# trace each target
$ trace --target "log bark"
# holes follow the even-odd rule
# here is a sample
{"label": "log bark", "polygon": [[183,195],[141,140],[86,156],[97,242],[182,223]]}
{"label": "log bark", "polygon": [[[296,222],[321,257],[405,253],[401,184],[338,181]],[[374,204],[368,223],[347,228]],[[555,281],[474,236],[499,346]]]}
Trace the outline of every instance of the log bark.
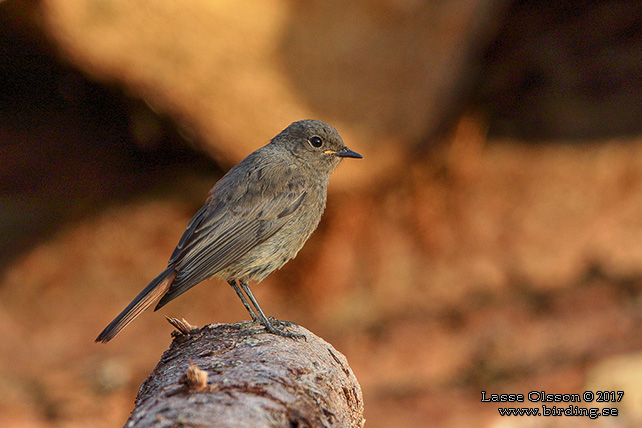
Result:
{"label": "log bark", "polygon": [[173,322],[181,331],[173,333],[174,339],[154,370],[141,386],[134,408],[126,427],[152,426],[159,427],[358,427],[364,426],[362,392],[357,380],[343,355],[326,342],[300,326],[287,326],[290,331],[305,335],[306,341],[300,341],[265,333],[262,326],[249,322],[234,324],[211,324],[200,329],[194,328],[185,323],[183,328]]}

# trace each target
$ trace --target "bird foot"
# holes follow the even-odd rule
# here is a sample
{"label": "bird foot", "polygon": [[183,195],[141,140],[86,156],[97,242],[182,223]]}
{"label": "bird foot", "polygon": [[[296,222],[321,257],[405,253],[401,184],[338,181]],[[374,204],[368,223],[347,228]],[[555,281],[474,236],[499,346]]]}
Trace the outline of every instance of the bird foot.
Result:
{"label": "bird foot", "polygon": [[295,333],[288,331],[283,328],[279,328],[275,327],[272,323],[279,325],[280,327],[287,326],[297,326],[297,324],[287,321],[281,321],[270,317],[270,323],[264,326],[267,332],[284,337],[290,338],[296,340],[301,340],[308,341],[305,335]]}
{"label": "bird foot", "polygon": [[298,327],[300,326],[296,323],[291,321],[281,320],[275,318],[271,316],[267,319],[269,320],[271,324],[282,327]]}

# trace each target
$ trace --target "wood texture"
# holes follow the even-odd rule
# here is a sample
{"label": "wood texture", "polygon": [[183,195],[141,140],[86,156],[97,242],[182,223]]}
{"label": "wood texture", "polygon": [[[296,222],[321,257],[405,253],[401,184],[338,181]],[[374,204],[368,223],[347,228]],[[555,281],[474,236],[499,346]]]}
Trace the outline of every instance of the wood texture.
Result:
{"label": "wood texture", "polygon": [[187,334],[174,332],[174,340],[154,370],[141,386],[136,401],[136,406],[126,426],[155,426],[159,427],[182,426],[245,427],[328,427],[332,426],[359,427],[364,426],[362,393],[356,378],[348,365],[346,358],[329,344],[302,327],[290,325],[289,330],[306,335],[307,341],[298,341],[262,332],[263,327],[253,323],[245,322],[231,325],[225,324],[208,325]]}

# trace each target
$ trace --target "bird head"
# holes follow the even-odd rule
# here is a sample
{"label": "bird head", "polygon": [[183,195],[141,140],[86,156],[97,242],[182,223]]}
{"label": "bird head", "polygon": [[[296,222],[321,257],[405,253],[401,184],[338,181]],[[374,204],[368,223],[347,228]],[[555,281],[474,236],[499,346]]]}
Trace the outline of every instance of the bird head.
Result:
{"label": "bird head", "polygon": [[295,122],[290,125],[274,138],[273,143],[281,145],[292,153],[297,160],[304,162],[318,170],[324,170],[329,173],[336,167],[343,158],[362,158],[362,156],[346,147],[341,137],[335,128],[321,121],[308,119]]}

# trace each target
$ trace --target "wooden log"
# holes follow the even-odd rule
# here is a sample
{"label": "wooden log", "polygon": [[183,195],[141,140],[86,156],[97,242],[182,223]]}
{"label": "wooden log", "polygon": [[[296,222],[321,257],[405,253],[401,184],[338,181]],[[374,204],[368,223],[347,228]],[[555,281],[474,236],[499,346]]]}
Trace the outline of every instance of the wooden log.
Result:
{"label": "wooden log", "polygon": [[300,326],[292,325],[287,329],[306,336],[307,341],[299,341],[265,333],[262,326],[249,322],[234,324],[212,324],[199,329],[174,319],[173,324],[181,331],[173,333],[174,339],[156,367],[140,388],[133,411],[126,425],[130,427],[148,426],[165,427],[185,426],[214,427],[358,427],[364,426],[362,392],[357,380],[343,355],[326,342]]}

